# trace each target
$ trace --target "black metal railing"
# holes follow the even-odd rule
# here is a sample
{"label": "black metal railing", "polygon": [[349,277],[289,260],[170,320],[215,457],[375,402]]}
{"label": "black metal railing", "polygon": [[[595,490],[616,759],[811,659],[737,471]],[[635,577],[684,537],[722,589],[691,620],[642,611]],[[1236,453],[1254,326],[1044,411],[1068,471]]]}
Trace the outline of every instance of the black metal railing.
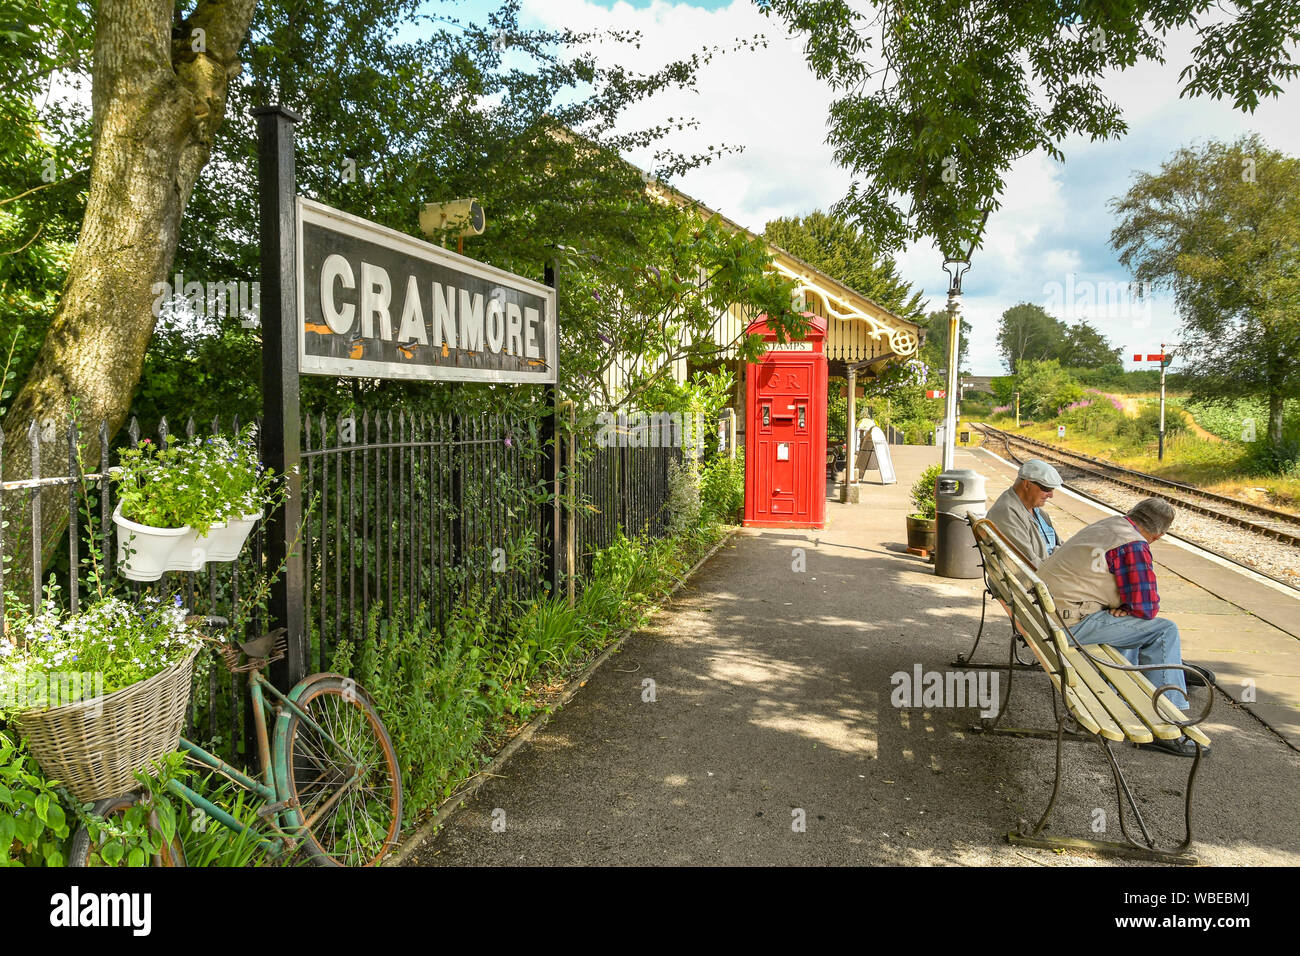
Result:
{"label": "black metal railing", "polygon": [[[329,417],[312,415],[303,423],[301,463],[303,522],[298,538],[305,570],[301,600],[310,635],[311,666],[326,671],[338,642],[363,640],[368,615],[379,608],[391,624],[423,614],[428,627],[439,632],[458,603],[474,601],[503,626],[512,608],[545,594],[543,527],[555,504],[543,477],[544,450],[534,421],[497,415],[437,415],[363,412]],[[34,609],[42,602],[42,584],[52,573],[73,612],[84,603],[89,579],[84,560],[94,544],[102,553],[101,572],[119,594],[178,593],[193,612],[244,620],[243,640],[266,629],[265,579],[277,569],[265,568],[261,521],[237,562],[209,564],[200,572],[166,572],[157,583],[132,583],[114,575],[112,453],[107,424],[98,425],[100,453],[92,471],[82,465],[75,423],[68,423],[54,437],[34,424],[29,431],[32,477],[0,483],[0,509],[11,525],[0,538],[0,595],[17,582]],[[669,463],[683,460],[682,447],[629,447],[626,442],[601,446],[594,431],[560,430],[560,462],[574,461],[574,481],[562,474],[560,488],[574,490],[572,507],[559,509],[561,553],[573,549],[576,591],[591,572],[593,557],[620,534],[662,536],[668,531]],[[202,657],[186,733],[234,761],[250,759],[245,716],[246,680]],[[69,527],[54,548],[43,542],[50,495],[67,493]],[[30,547],[30,566],[19,576],[6,566],[5,551],[26,553]],[[143,432],[133,418],[122,442],[136,447]],[[156,427],[157,441],[165,448],[172,435],[165,419]],[[197,428],[191,419],[183,431],[192,440]],[[62,470],[65,453],[67,474],[48,476],[43,471]],[[212,421],[211,433],[220,434],[223,423]],[[4,468],[4,446],[0,436],[0,468]]]}

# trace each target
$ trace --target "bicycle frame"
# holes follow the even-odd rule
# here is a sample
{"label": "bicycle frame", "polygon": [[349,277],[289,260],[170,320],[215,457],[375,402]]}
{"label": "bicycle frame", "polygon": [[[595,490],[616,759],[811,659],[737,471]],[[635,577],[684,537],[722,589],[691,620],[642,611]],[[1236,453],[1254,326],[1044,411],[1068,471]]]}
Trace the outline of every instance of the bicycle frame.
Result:
{"label": "bicycle frame", "polygon": [[[357,770],[348,781],[305,822],[291,792],[289,766],[278,767],[272,758],[271,743],[267,722],[268,713],[276,714],[275,735],[279,754],[286,755],[288,725],[291,712],[333,744],[346,752],[345,748],[297,705],[294,698],[307,681],[301,682],[286,697],[258,671],[249,673],[249,689],[263,781],[253,778],[185,738],[180,739],[180,748],[198,762],[218,772],[246,790],[264,799],[268,804],[258,815],[275,817],[275,828],[283,835],[273,838],[254,833],[259,845],[276,856],[291,850],[302,837],[293,835],[293,831],[303,832],[361,778]],[[252,829],[178,780],[171,779],[166,786],[169,791],[202,810],[230,830],[241,833]],[[265,698],[267,691],[282,705],[276,708]]]}

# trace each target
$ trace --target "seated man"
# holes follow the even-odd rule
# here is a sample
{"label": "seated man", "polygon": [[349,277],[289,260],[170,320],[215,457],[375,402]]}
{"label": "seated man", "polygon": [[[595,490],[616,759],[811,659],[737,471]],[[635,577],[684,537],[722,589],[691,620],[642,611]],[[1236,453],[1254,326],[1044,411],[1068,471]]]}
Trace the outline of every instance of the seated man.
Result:
{"label": "seated man", "polygon": [[1033,569],[1037,570],[1051,553],[1059,547],[1060,540],[1049,518],[1042,507],[1062,483],[1059,473],[1050,465],[1040,460],[1032,459],[1024,462],[1019,470],[1017,480],[995,502],[987,516],[997,528],[1017,549]]}
{"label": "seated man", "polygon": [[[1165,664],[1182,662],[1178,626],[1170,620],[1158,618],[1159,602],[1154,565],[1148,545],[1161,537],[1174,520],[1174,508],[1163,499],[1147,498],[1138,503],[1127,515],[1107,517],[1081,530],[1046,559],[1038,572],[1055,600],[1060,616],[1080,644],[1108,644],[1120,650],[1134,664]],[[1188,709],[1184,671],[1167,669],[1142,672],[1155,686],[1172,685],[1178,689],[1165,697],[1181,709]],[[1195,744],[1185,736],[1172,740],[1158,740],[1149,745],[1180,756],[1196,756]]]}

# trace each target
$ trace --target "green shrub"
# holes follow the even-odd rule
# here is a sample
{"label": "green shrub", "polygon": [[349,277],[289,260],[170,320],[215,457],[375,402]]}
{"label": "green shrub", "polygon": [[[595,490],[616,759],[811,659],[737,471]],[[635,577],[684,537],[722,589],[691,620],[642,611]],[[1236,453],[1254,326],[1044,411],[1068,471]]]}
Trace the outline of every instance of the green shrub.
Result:
{"label": "green shrub", "polygon": [[894,423],[894,427],[903,433],[903,444],[929,444],[930,438],[935,432],[935,423],[927,419],[909,419]]}
{"label": "green shrub", "polygon": [[[1159,440],[1160,410],[1157,402],[1148,402],[1140,406],[1136,416],[1124,419],[1118,431],[1119,435],[1131,441],[1140,443]],[[1167,408],[1165,418],[1165,434],[1167,439],[1187,431],[1188,427],[1185,418],[1176,410]]]}
{"label": "green shrub", "polygon": [[1058,422],[1067,425],[1068,429],[1080,431],[1093,437],[1106,438],[1118,434],[1128,419],[1120,409],[1115,408],[1108,399],[1098,395],[1084,396],[1092,401],[1090,405],[1071,409],[1059,415]]}
{"label": "green shrub", "polygon": [[683,535],[697,528],[700,521],[702,507],[699,468],[693,460],[685,459],[681,461],[669,461],[667,476],[668,493],[666,504],[668,530],[671,535]]}
{"label": "green shrub", "polygon": [[1054,416],[1057,410],[1078,401],[1083,396],[1083,390],[1078,381],[1055,360],[1021,362],[1017,376],[1017,386],[1020,392],[1021,414],[1043,418]]}
{"label": "green shrub", "polygon": [[915,511],[912,517],[920,517],[928,519],[934,519],[936,515],[936,486],[938,478],[943,470],[941,463],[935,463],[924,470],[911,488],[911,496]]}
{"label": "green shrub", "polygon": [[34,759],[11,735],[0,731],[0,866],[64,865],[66,842],[70,832],[69,814],[65,810],[55,789],[56,781],[47,780]]}
{"label": "green shrub", "polygon": [[744,506],[744,464],[743,449],[738,449],[736,459],[718,455],[701,469],[700,485],[703,518],[731,524]]}
{"label": "green shrub", "polygon": [[449,795],[457,784],[478,769],[475,751],[489,720],[497,711],[488,675],[482,669],[493,659],[492,646],[484,627],[485,613],[472,606],[457,608],[441,636],[429,627],[424,609],[417,611],[415,624],[404,623],[402,609],[397,609],[391,620],[382,616],[382,606],[372,608],[363,640],[355,647],[345,641],[337,647],[331,667],[337,672],[354,678],[373,700],[392,739],[403,778],[404,816],[408,822]]}

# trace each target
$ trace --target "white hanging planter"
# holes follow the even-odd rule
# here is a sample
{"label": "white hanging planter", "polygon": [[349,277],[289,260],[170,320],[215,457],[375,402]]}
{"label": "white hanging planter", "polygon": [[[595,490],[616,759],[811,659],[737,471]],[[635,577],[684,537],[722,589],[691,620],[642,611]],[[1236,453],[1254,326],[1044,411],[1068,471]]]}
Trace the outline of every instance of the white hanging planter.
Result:
{"label": "white hanging planter", "polygon": [[236,560],[241,552],[255,524],[262,516],[262,511],[213,525],[207,536],[199,538],[197,544],[198,548],[206,548],[206,560],[226,562]]}
{"label": "white hanging planter", "polygon": [[[206,549],[204,545],[206,539],[191,527],[187,534],[178,540],[167,565],[167,571],[201,571],[208,559]],[[210,530],[216,530],[225,524],[213,524]]]}
{"label": "white hanging planter", "polygon": [[192,553],[197,537],[192,528],[187,525],[180,528],[158,528],[137,523],[122,516],[120,501],[114,511],[113,520],[117,528],[117,561],[119,572],[132,581],[153,581],[159,579],[164,571],[173,569],[171,564],[182,557],[188,562],[192,562]]}

